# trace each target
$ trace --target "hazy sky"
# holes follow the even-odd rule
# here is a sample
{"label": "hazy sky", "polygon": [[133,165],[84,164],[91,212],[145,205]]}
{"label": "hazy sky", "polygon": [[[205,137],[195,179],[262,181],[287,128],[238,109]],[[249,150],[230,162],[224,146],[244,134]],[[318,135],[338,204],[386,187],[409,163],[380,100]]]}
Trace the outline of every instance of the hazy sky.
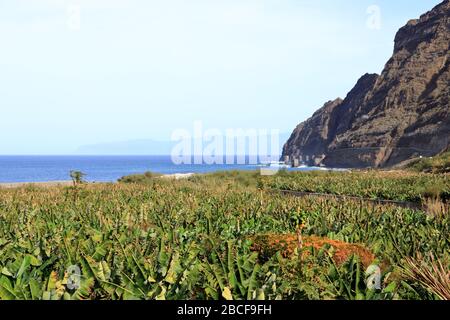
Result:
{"label": "hazy sky", "polygon": [[[365,72],[380,72],[392,53],[395,32],[410,19],[416,18],[441,1],[434,0],[184,0],[0,0],[0,154],[68,154],[84,144],[139,139],[170,139],[171,132],[178,128],[191,129],[195,120],[202,120],[204,128],[238,128],[279,129],[283,132],[289,132],[328,100],[344,96]],[[380,11],[380,25],[376,24],[378,7]]]}

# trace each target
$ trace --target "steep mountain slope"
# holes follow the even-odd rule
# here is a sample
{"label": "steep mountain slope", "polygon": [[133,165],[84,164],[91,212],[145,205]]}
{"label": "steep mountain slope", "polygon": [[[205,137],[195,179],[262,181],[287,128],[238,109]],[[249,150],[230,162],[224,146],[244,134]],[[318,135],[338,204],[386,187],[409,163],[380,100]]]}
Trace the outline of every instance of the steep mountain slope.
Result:
{"label": "steep mountain slope", "polygon": [[387,63],[381,75],[367,74],[360,79],[344,100],[339,99],[329,102],[309,119],[297,127],[283,149],[283,157],[299,158],[308,164],[321,164],[332,167],[386,167],[420,155],[431,156],[439,153],[448,148],[450,141],[450,92],[449,88],[450,78],[449,74],[450,26],[450,0],[446,0],[429,12],[423,15],[417,20],[412,20],[399,30],[396,36],[393,56]]}

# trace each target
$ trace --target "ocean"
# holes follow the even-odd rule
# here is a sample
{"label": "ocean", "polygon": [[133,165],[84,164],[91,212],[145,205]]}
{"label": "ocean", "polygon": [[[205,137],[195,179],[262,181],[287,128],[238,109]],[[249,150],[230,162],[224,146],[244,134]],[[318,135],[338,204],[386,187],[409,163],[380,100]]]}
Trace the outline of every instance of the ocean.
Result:
{"label": "ocean", "polygon": [[[170,156],[0,156],[0,183],[33,182],[65,181],[70,179],[69,174],[71,170],[75,170],[80,171],[86,174],[85,180],[92,182],[114,182],[118,179],[126,175],[143,173],[149,171],[163,174],[186,173],[205,173],[218,171],[235,170],[258,170],[260,166],[251,164],[237,165],[197,165],[191,164],[177,165],[173,163]],[[302,170],[310,170],[306,168]]]}

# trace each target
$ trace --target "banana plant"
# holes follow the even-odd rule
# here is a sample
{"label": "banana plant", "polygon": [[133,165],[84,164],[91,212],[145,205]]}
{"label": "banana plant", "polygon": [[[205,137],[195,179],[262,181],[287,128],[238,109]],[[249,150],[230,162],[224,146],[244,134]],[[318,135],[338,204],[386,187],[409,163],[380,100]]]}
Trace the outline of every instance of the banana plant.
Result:
{"label": "banana plant", "polygon": [[231,241],[227,241],[225,253],[221,255],[216,249],[212,253],[210,259],[204,259],[202,266],[202,271],[204,272],[206,281],[205,290],[208,298],[217,299],[223,298],[229,300],[251,300],[255,299],[264,300],[264,292],[261,287],[259,280],[261,267],[257,260],[257,253],[246,253],[240,254]]}

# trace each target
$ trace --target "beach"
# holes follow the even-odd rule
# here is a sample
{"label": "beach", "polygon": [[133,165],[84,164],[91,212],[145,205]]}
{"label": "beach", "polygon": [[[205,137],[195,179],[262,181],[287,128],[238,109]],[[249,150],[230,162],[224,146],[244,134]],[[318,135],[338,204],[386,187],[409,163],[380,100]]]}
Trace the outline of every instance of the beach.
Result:
{"label": "beach", "polygon": [[28,182],[8,183],[0,183],[0,188],[17,188],[27,186],[51,187],[60,186],[69,186],[73,184],[73,182],[71,181],[51,181],[49,182]]}
{"label": "beach", "polygon": [[[13,188],[18,188],[26,186],[46,187],[65,186],[69,186],[73,185],[73,181],[50,181],[46,182],[26,182],[4,183],[0,183],[0,188],[10,189]],[[162,175],[161,178],[168,179],[172,179],[176,180],[187,179],[195,174],[193,173],[177,173],[171,174]],[[95,183],[107,183],[105,182],[85,182],[90,184]]]}

